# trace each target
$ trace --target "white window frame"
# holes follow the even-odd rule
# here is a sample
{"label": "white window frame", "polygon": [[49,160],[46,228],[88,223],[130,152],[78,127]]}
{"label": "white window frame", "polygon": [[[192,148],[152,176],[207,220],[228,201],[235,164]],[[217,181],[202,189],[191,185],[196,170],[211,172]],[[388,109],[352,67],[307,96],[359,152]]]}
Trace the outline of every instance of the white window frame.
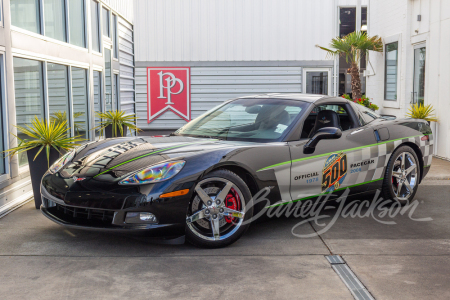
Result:
{"label": "white window frame", "polygon": [[[118,70],[113,70],[113,93],[115,88],[116,96],[116,105],[115,109],[120,110],[121,110],[120,95],[120,71]],[[114,80],[115,75],[117,75],[117,80]]]}
{"label": "white window frame", "polygon": [[[402,70],[401,66],[402,60],[402,43],[401,34],[397,34],[385,38],[383,45],[383,74],[382,72],[383,80],[383,107],[396,108],[400,108],[400,99],[402,99],[401,86],[401,76]],[[397,70],[397,100],[389,100],[385,99],[385,87],[386,83],[385,81],[386,75],[385,77],[386,69],[386,45],[394,42],[398,42]]]}
{"label": "white window frame", "polygon": [[[89,64],[74,61],[52,57],[36,53],[34,53],[13,48],[12,51],[13,58],[16,57],[26,59],[33,60],[41,62],[43,66],[42,69],[43,92],[44,108],[44,116],[46,120],[49,120],[48,86],[47,69],[47,63],[51,63],[60,64],[68,67],[69,69],[68,73],[69,105],[69,114],[73,113],[73,109],[72,105],[73,101],[72,96],[71,68],[74,67],[85,69],[88,73],[87,74],[88,77],[89,75]],[[89,104],[91,100],[89,91],[89,76],[88,78],[87,83],[88,99],[88,125],[89,139],[91,136],[90,132],[93,124],[90,119],[91,111]],[[26,173],[29,169],[28,164],[23,166],[19,167],[19,174]],[[73,122],[73,116],[69,115],[69,119],[71,123]],[[72,130],[73,132],[73,127],[70,123]],[[16,154],[16,160],[18,158]],[[0,180],[1,182],[1,175]]]}
{"label": "white window frame", "polygon": [[[88,0],[89,2],[89,12],[90,10],[89,19],[89,24],[90,24],[89,28],[90,34],[89,33],[90,39],[89,38],[90,49],[91,53],[99,56],[103,56],[103,50],[102,52],[103,46],[103,39],[101,13],[102,4],[100,1],[96,0]],[[98,51],[92,47],[93,45],[92,23],[92,16],[93,12],[92,10],[91,1],[96,2],[98,7],[97,16],[98,29],[99,47],[100,51]]]}
{"label": "white window frame", "polygon": [[4,16],[3,11],[4,13],[3,6],[3,0],[0,0],[0,25],[2,27],[4,27]]}
{"label": "white window frame", "polygon": [[87,16],[88,18],[87,9],[87,4],[86,0],[83,0],[83,8],[84,28],[83,32],[84,36],[84,47],[82,47],[71,44],[70,35],[70,26],[69,5],[69,0],[65,0],[65,10],[66,16],[65,20],[66,28],[66,33],[67,43],[76,47],[81,48],[88,49],[88,45],[87,24]]}
{"label": "white window frame", "polygon": [[[89,83],[90,89],[91,89],[89,94],[90,96],[89,101],[90,99],[90,106],[91,116],[90,125],[91,123],[94,129],[95,125],[95,112],[94,93],[95,89],[94,88],[94,74],[93,76],[94,71],[100,72],[100,86],[99,84],[100,89],[99,94],[100,92],[100,108],[103,113],[104,111],[104,101],[105,103],[104,96],[104,85],[103,87],[104,81],[104,70],[103,66],[93,65],[91,74],[92,74],[89,79],[90,85]],[[90,136],[91,140],[95,141],[96,140],[95,129],[94,131],[90,130],[91,134]],[[104,134],[103,136],[99,136],[98,139],[99,140],[105,139]]]}
{"label": "white window frame", "polygon": [[[100,13],[101,15],[101,24],[102,22],[101,34],[102,38],[112,39],[111,38],[111,16],[112,12],[110,8],[102,4],[100,7],[101,11]],[[103,29],[103,10],[106,10],[108,13],[108,34],[110,35],[104,35]]]}
{"label": "white window frame", "polygon": [[332,68],[302,68],[302,93],[306,93],[306,73],[309,72],[327,72],[328,74],[328,95],[331,96],[332,96],[333,93],[332,88],[332,79],[333,81],[332,74]]}
{"label": "white window frame", "polygon": [[[1,102],[1,106],[2,110],[0,111],[3,131],[1,134],[1,138],[2,138],[4,150],[9,149],[9,133],[10,127],[9,129],[8,107],[7,94],[6,90],[7,88],[6,83],[5,60],[5,49],[2,47],[0,51],[0,84]],[[11,178],[11,168],[7,157],[3,157],[4,164],[5,168],[5,173],[3,174],[0,173],[0,182],[6,181]]]}
{"label": "white window frame", "polygon": [[[111,32],[111,37],[113,49],[113,54],[112,56],[114,61],[119,61],[119,44],[118,37],[119,39],[118,33],[119,29],[118,28],[119,24],[118,19],[119,21],[119,17],[117,14],[113,13],[111,13],[111,30],[114,27],[115,27],[115,32]],[[117,51],[117,58],[114,57],[115,48]],[[112,37],[114,34],[114,39],[112,39]],[[115,23],[114,21],[115,18]],[[114,26],[113,26],[112,25],[114,24]]]}

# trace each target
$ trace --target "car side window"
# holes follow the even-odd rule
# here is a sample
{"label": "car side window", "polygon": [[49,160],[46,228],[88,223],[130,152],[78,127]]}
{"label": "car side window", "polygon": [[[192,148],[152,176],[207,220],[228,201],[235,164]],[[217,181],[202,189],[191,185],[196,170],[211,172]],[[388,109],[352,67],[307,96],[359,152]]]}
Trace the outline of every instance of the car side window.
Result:
{"label": "car side window", "polygon": [[376,119],[381,118],[381,116],[379,115],[374,111],[368,108],[361,105],[358,105],[361,107],[358,107],[359,111],[360,111],[363,118],[365,122],[366,125]]}
{"label": "car side window", "polygon": [[345,105],[335,104],[329,104],[331,105],[324,104],[314,108],[306,119],[304,123],[301,138],[308,138],[311,134],[315,127],[316,121],[317,116],[319,115],[320,111],[334,111],[337,115],[339,119],[340,130],[344,131],[358,127],[354,123],[348,111],[348,109]]}

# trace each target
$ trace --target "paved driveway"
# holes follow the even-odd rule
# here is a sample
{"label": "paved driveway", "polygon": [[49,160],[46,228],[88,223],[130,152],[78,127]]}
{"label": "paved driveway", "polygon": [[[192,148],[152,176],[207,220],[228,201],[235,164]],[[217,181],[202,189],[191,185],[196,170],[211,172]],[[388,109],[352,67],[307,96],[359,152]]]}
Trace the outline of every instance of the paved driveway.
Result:
{"label": "paved driveway", "polygon": [[[300,238],[291,233],[293,226],[304,220],[291,217],[276,219],[253,225],[242,239],[228,248],[212,250],[199,249],[188,245],[159,245],[150,243],[142,238],[84,231],[68,230],[46,219],[29,203],[0,220],[0,299],[113,299],[186,298],[309,299],[353,299],[352,295],[325,257],[331,254],[341,255],[375,299],[450,299],[450,205],[450,181],[440,180],[422,184],[416,197],[420,202],[412,217],[416,219],[429,217],[434,220],[422,222],[410,220],[407,213],[393,218],[376,216],[383,221],[395,221],[392,225],[381,224],[372,217],[339,217],[331,228],[319,236]],[[306,235],[321,231],[324,227],[312,222],[306,222],[292,230],[297,235]],[[331,221],[336,209],[328,208],[321,214],[331,216],[320,221],[326,226]]]}

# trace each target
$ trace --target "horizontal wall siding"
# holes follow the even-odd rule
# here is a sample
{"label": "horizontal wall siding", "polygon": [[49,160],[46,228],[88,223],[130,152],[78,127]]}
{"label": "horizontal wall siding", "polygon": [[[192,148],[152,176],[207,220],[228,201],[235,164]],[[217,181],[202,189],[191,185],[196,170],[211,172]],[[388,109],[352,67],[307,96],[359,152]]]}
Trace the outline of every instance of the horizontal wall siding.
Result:
{"label": "horizontal wall siding", "polygon": [[120,99],[121,109],[129,113],[135,113],[135,74],[134,65],[135,67],[134,58],[134,37],[133,26],[126,22],[126,21],[119,17],[118,27],[119,45],[120,80]]}
{"label": "horizontal wall siding", "polygon": [[[249,95],[272,93],[299,93],[302,89],[301,67],[191,67],[191,114],[192,120],[206,111],[214,107],[227,100],[242,96]],[[147,125],[147,83],[146,68],[136,68],[136,99],[138,122],[138,127],[142,129],[176,129],[187,123],[169,110],[160,117]]]}
{"label": "horizontal wall siding", "polygon": [[120,14],[129,22],[133,23],[134,21],[134,0],[102,0],[103,4],[104,3]]}
{"label": "horizontal wall siding", "polygon": [[[162,1],[146,0],[135,0],[136,61],[258,61],[281,60],[326,60],[326,53],[315,48],[316,44],[327,46],[335,33],[337,22],[337,8],[331,0],[223,0],[166,0]],[[352,0],[355,6],[357,0]]]}

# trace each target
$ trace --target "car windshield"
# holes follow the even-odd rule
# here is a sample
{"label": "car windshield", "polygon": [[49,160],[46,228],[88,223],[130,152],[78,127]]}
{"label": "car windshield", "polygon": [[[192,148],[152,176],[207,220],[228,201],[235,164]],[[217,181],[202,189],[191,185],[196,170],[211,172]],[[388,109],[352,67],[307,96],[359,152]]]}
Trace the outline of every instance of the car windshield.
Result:
{"label": "car windshield", "polygon": [[292,100],[259,98],[243,98],[226,103],[209,111],[190,122],[175,132],[175,135],[199,137],[208,137],[232,140],[248,140],[258,142],[268,142],[277,141],[284,137],[305,109],[308,104],[307,102]]}

